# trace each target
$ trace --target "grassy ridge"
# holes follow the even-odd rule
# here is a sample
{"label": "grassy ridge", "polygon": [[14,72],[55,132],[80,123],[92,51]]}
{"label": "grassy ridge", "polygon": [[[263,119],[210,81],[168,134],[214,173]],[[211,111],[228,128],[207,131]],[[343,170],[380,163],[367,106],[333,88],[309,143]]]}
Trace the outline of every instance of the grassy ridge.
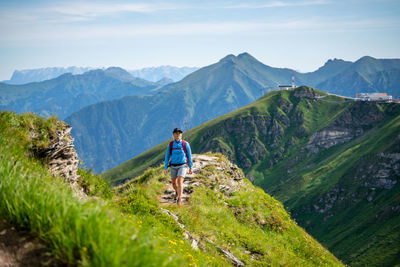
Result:
{"label": "grassy ridge", "polygon": [[[187,242],[180,243],[179,248],[184,249],[187,253],[175,254],[171,249],[169,240],[182,240],[182,231],[173,220],[160,212],[155,212],[155,206],[148,201],[138,202],[129,206],[132,211],[127,214],[122,211],[127,208],[118,201],[112,201],[101,198],[82,203],[74,197],[68,185],[60,179],[56,179],[49,174],[46,167],[42,163],[31,156],[24,140],[30,140],[25,134],[29,131],[24,122],[29,118],[39,125],[39,129],[44,129],[46,124],[53,125],[50,122],[29,114],[25,115],[16,115],[10,112],[2,112],[0,118],[0,126],[2,130],[0,134],[0,144],[2,153],[0,155],[0,217],[11,223],[29,229],[42,240],[52,249],[54,256],[65,262],[86,266],[120,266],[126,262],[131,266],[171,266],[196,264],[203,265],[208,256],[200,251],[193,251]],[[153,208],[153,213],[143,212]]]}
{"label": "grassy ridge", "polygon": [[[81,169],[81,183],[88,193],[97,197],[84,202],[76,198],[67,184],[60,178],[51,176],[42,161],[37,160],[27,144],[33,141],[28,133],[51,128],[52,122],[30,114],[16,115],[10,112],[1,112],[0,117],[0,127],[5,130],[0,133],[0,204],[0,217],[12,224],[21,226],[29,230],[47,244],[54,256],[64,262],[84,266],[198,266],[230,266],[231,262],[225,258],[214,244],[204,242],[205,251],[192,249],[190,243],[183,238],[183,231],[173,219],[161,212],[157,197],[164,189],[166,177],[162,173],[162,167],[148,170],[121,190],[110,191],[105,188],[99,177]],[[230,250],[243,261],[250,265],[323,266],[341,266],[340,262],[293,222],[281,204],[247,181],[248,191],[239,192],[228,199],[220,193],[203,187],[193,193],[193,200],[188,207],[166,207],[178,215],[189,231],[199,238],[207,237],[220,246]],[[34,128],[27,127],[26,121],[33,121]],[[209,169],[203,175],[217,172]],[[47,137],[40,137],[42,141],[46,143]],[[250,253],[256,258],[251,259]]]}
{"label": "grassy ridge", "polygon": [[[224,248],[228,249],[237,257],[246,264],[253,266],[340,266],[341,264],[332,254],[317,242],[293,221],[283,207],[281,203],[254,186],[246,178],[246,186],[228,196],[217,190],[218,184],[207,185],[206,179],[210,175],[217,175],[217,180],[221,181],[226,178],[224,173],[219,171],[213,167],[207,167],[198,174],[195,179],[203,184],[199,187],[196,187],[187,205],[178,207],[173,205],[166,208],[175,213],[188,231],[201,240],[200,244],[208,248],[211,262],[222,257],[214,245],[206,241],[207,238]],[[142,175],[119,187],[114,188],[116,193],[127,207],[133,202],[144,202],[137,196],[138,192],[144,192],[148,199],[155,199],[163,190],[167,177],[161,175],[163,167],[159,166],[148,170]],[[222,154],[210,154],[217,157],[222,161],[228,161]]]}

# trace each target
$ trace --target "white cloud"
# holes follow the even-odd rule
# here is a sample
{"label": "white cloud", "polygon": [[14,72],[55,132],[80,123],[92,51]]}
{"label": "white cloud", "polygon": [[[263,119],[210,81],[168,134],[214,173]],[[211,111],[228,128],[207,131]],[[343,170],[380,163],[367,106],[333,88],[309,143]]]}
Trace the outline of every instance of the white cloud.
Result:
{"label": "white cloud", "polygon": [[227,6],[226,8],[250,9],[269,8],[278,7],[299,6],[303,6],[322,5],[327,4],[330,2],[326,0],[307,0],[305,1],[270,1],[266,3],[250,3],[235,5]]}
{"label": "white cloud", "polygon": [[48,6],[34,7],[4,8],[0,11],[0,16],[1,22],[10,25],[14,24],[47,23],[64,23],[94,20],[101,17],[119,15],[122,13],[151,13],[163,11],[183,9],[187,7],[181,5],[177,5],[166,3],[123,3],[106,3],[84,2],[71,2],[73,3],[52,4]]}
{"label": "white cloud", "polygon": [[323,18],[319,18],[295,19],[289,20],[284,19],[267,22],[220,22],[159,24],[142,24],[106,25],[47,25],[22,31],[8,31],[4,33],[0,30],[0,34],[3,34],[3,44],[16,44],[26,42],[42,43],[45,42],[84,42],[94,40],[112,40],[116,38],[124,39],[147,36],[229,36],[254,36],[259,37],[271,33],[290,33],[321,32],[325,33],[334,32],[346,32],[370,30],[377,29],[399,28],[400,24],[400,20],[388,19],[371,19],[351,21],[342,20],[338,21],[330,21]]}
{"label": "white cloud", "polygon": [[147,3],[131,3],[127,4],[117,3],[112,3],[104,4],[89,2],[77,2],[77,3],[65,5],[60,5],[49,7],[42,10],[45,12],[55,12],[66,15],[82,17],[87,18],[92,18],[107,15],[118,13],[126,12],[141,13],[148,13],[169,10],[173,10],[180,9],[183,7],[175,5],[162,3],[151,4]]}

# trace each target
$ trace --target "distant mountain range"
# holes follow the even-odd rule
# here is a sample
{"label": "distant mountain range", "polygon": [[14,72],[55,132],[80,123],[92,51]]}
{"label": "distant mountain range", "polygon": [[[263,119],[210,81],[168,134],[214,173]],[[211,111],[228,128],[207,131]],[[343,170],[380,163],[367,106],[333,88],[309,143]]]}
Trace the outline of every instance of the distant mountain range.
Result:
{"label": "distant mountain range", "polygon": [[133,76],[141,78],[149,81],[156,82],[160,81],[162,79],[167,78],[175,82],[180,80],[189,74],[199,69],[198,67],[178,67],[170,66],[166,66],[152,67],[139,69],[135,70],[128,70]]}
{"label": "distant mountain range", "polygon": [[93,69],[89,67],[78,67],[73,66],[69,67],[52,67],[33,69],[15,70],[11,76],[10,80],[2,81],[3,83],[12,84],[16,85],[29,83],[34,82],[39,82],[55,78],[61,75],[66,73],[70,73],[74,75],[79,74],[83,74],[83,73]]}
{"label": "distant mountain range", "polygon": [[[302,87],[291,90],[272,91],[251,104],[202,124],[184,133],[183,138],[190,142],[193,153],[220,152],[239,165],[254,184],[259,186],[282,202],[295,220],[341,260],[351,266],[393,266],[399,263],[400,247],[400,117],[400,104],[353,101],[327,94],[309,87]],[[168,140],[101,175],[114,185],[123,182],[143,173],[148,167],[162,165]]]}
{"label": "distant mountain range", "polygon": [[[53,67],[33,69],[15,70],[10,80],[2,81],[4,83],[17,85],[29,83],[34,82],[39,82],[55,78],[61,75],[66,73],[70,73],[74,75],[81,74],[91,70],[98,69],[104,70],[104,68],[100,68],[80,67],[70,66],[72,67]],[[133,70],[127,70],[135,77],[158,83],[168,80],[168,83],[173,82],[180,80],[187,75],[199,68],[193,67],[185,67],[163,66],[157,67],[152,67]]]}
{"label": "distant mountain range", "polygon": [[[168,128],[179,126],[188,129],[252,102],[261,96],[260,88],[266,87],[271,90],[282,84],[291,84],[291,78],[293,74],[297,85],[309,85],[325,91],[353,97],[358,92],[386,92],[400,96],[400,59],[376,59],[366,56],[354,62],[337,59],[329,60],[320,68],[314,72],[300,73],[287,68],[276,68],[264,65],[246,52],[237,56],[229,55],[214,64],[195,71],[176,83],[166,77],[155,83],[134,77],[128,71],[115,67],[104,70],[92,70],[79,75],[64,74],[54,79],[21,85],[12,85],[0,83],[0,109],[20,112],[33,111],[45,117],[55,113],[61,119],[66,119],[72,124],[79,153],[86,163],[97,171],[103,171],[123,162],[168,138],[170,134]],[[102,130],[109,134],[109,142],[99,137]],[[159,71],[166,73],[169,67],[160,67]],[[142,74],[151,73],[151,68]],[[100,118],[97,113],[106,113]],[[84,142],[80,138],[92,139]],[[94,126],[95,117],[99,119]],[[106,111],[103,108],[113,108]],[[111,100],[111,103],[102,102]],[[153,74],[157,72],[155,67]]]}
{"label": "distant mountain range", "polygon": [[31,111],[43,116],[57,115],[61,119],[63,119],[72,113],[88,105],[106,100],[117,99],[129,95],[135,95],[152,94],[156,93],[161,86],[165,85],[165,80],[160,84],[151,82],[138,78],[134,77],[126,71],[120,68],[113,67],[105,70],[93,70],[77,75],[73,75],[69,73],[64,74],[56,78],[40,82],[29,83],[22,85],[12,85],[0,83],[0,109],[5,110],[12,110],[19,113]]}
{"label": "distant mountain range", "polygon": [[[365,71],[369,73],[362,76],[373,75],[383,71],[396,72],[400,67],[400,60],[383,60],[364,57],[354,63],[336,59],[328,61],[325,65],[314,72],[308,73],[299,73],[290,69],[274,68],[263,64],[246,52],[237,56],[229,55],[212,65],[200,69],[190,74],[180,81],[176,83],[164,86],[159,94],[144,97],[136,96],[100,103],[84,108],[68,117],[66,121],[73,126],[73,134],[76,138],[76,144],[79,154],[87,165],[98,171],[103,171],[121,163],[169,138],[171,129],[178,126],[187,129],[251,103],[261,96],[260,88],[265,87],[276,88],[280,84],[290,84],[293,72],[297,84],[326,85],[331,81],[350,71]],[[352,89],[358,81],[348,80],[346,85],[337,88],[341,90],[347,90],[351,93],[343,95],[354,96],[354,92],[365,89]],[[386,80],[381,80],[380,86],[389,87],[392,83],[394,89],[400,90],[400,84],[395,84],[396,76]],[[326,91],[334,93],[343,92],[335,89]],[[370,91],[380,91],[375,87],[371,86]]]}

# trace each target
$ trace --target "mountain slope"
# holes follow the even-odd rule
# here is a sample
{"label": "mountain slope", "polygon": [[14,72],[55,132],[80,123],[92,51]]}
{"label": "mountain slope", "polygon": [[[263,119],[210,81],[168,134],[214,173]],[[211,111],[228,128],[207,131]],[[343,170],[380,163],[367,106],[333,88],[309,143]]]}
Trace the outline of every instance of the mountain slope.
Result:
{"label": "mountain slope", "polygon": [[[88,189],[86,199],[78,199],[72,192],[67,181],[52,172],[46,159],[39,151],[52,147],[52,139],[57,136],[61,140],[67,137],[60,133],[60,125],[66,124],[53,118],[44,119],[31,114],[17,115],[11,112],[0,112],[0,148],[2,152],[0,156],[0,218],[17,228],[23,227],[43,243],[51,252],[51,257],[57,259],[64,265],[105,266],[239,266],[247,265],[256,266],[264,265],[284,266],[344,266],[329,251],[317,242],[292,220],[281,204],[248,181],[241,170],[220,154],[194,155],[194,174],[190,178],[192,183],[185,190],[188,197],[182,206],[160,203],[159,198],[168,190],[169,180],[162,172],[162,167],[148,170],[144,175],[112,191],[107,187],[106,194],[94,194],[102,178],[81,170],[81,184]],[[25,259],[22,265],[30,265],[29,259]],[[219,172],[222,167],[227,172]]]}
{"label": "mountain slope", "polygon": [[372,57],[366,56],[361,58],[338,73],[315,85],[316,88],[332,93],[354,97],[357,93],[368,92],[382,92],[397,96],[400,95],[400,80],[399,76],[400,70],[400,59],[376,59]]}
{"label": "mountain slope", "polygon": [[[398,260],[399,212],[400,201],[399,197],[400,159],[398,153],[400,146],[400,105],[392,103],[354,102],[307,87],[301,87],[294,90],[282,91],[273,91],[251,104],[198,126],[183,134],[184,138],[189,141],[194,153],[203,153],[207,151],[220,152],[226,155],[243,169],[252,182],[284,203],[299,224],[326,246],[338,257],[346,263],[356,266],[368,264],[372,266],[390,265]],[[162,163],[167,141],[105,173],[104,177],[110,182],[117,183],[128,180],[142,172],[148,167]]]}
{"label": "mountain slope", "polygon": [[[136,97],[109,103],[103,103],[81,110],[70,116],[67,120],[74,128],[73,133],[76,138],[78,151],[86,165],[98,172],[107,170],[152,147],[161,142],[170,136],[170,129],[177,127],[189,129],[206,121],[251,103],[260,96],[260,89],[264,87],[275,88],[280,84],[290,84],[292,73],[295,77],[296,84],[316,84],[328,92],[333,92],[346,96],[354,97],[356,93],[364,91],[376,91],[382,88],[396,93],[398,80],[397,69],[388,69],[398,67],[397,60],[375,59],[368,57],[363,58],[354,63],[336,59],[328,61],[324,66],[314,72],[308,73],[299,73],[289,69],[270,67],[260,62],[246,52],[237,56],[229,55],[212,65],[200,69],[192,73],[179,82],[164,86],[161,93],[151,97],[140,98]],[[140,101],[144,103],[140,105],[140,110],[136,110],[135,106]],[[104,120],[99,117],[97,113],[104,115]],[[104,137],[110,141],[106,144]]]}
{"label": "mountain slope", "polygon": [[[210,154],[203,155],[193,155],[193,174],[186,177],[183,200],[183,204],[179,207],[172,203],[173,193],[169,178],[162,176],[162,166],[153,169],[147,170],[145,174],[114,189],[124,199],[129,198],[131,202],[139,201],[132,198],[132,194],[140,188],[144,191],[151,191],[150,196],[157,198],[164,212],[180,223],[189,239],[201,249],[206,251],[212,247],[216,248],[223,256],[237,266],[250,265],[283,265],[287,266],[324,265],[337,265],[341,264],[336,260],[321,247],[315,246],[315,241],[292,221],[281,204],[250,183],[243,175],[242,171],[235,165],[230,163],[222,154]],[[153,192],[156,187],[158,192]]]}
{"label": "mountain slope", "polygon": [[119,98],[129,95],[151,94],[159,86],[152,83],[132,76],[123,69],[114,67],[103,70],[92,70],[80,75],[64,74],[54,79],[41,82],[32,83],[21,85],[10,85],[0,83],[0,109],[5,110],[12,110],[19,113],[32,111],[44,116],[56,115],[62,119],[85,106],[101,101]]}
{"label": "mountain slope", "polygon": [[[259,96],[261,87],[267,84],[275,84],[274,80],[286,78],[290,79],[289,70],[274,70],[258,61],[248,54],[244,53],[237,56],[230,55],[222,59],[217,63],[203,68],[187,76],[179,82],[165,86],[162,91],[153,96],[137,97],[126,97],[119,100],[100,103],[84,108],[68,117],[66,121],[73,127],[73,133],[79,153],[86,165],[98,171],[103,171],[123,162],[168,138],[171,134],[170,130],[178,126],[187,129],[252,102]],[[159,129],[166,129],[164,132]]]}
{"label": "mountain slope", "polygon": [[336,59],[329,59],[323,66],[319,68],[315,71],[314,72],[304,73],[304,78],[306,81],[305,85],[306,84],[313,87],[326,80],[334,76],[350,67],[353,63],[353,62],[341,60],[342,59],[338,59],[334,58]]}

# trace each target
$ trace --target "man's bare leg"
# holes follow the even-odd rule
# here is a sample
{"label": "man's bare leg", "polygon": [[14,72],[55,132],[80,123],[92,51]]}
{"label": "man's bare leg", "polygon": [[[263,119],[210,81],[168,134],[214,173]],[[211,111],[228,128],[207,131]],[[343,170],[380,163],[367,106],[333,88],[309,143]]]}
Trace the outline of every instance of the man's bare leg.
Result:
{"label": "man's bare leg", "polygon": [[172,183],[173,187],[174,188],[176,192],[178,192],[177,179],[178,178],[171,178]]}
{"label": "man's bare leg", "polygon": [[177,183],[178,179],[176,178],[171,178],[172,186],[175,190],[176,195],[178,195],[178,181]]}
{"label": "man's bare leg", "polygon": [[177,183],[177,188],[178,198],[182,198],[181,197],[183,193],[183,183],[184,177],[180,176],[178,176],[176,180],[178,181],[176,181]]}

